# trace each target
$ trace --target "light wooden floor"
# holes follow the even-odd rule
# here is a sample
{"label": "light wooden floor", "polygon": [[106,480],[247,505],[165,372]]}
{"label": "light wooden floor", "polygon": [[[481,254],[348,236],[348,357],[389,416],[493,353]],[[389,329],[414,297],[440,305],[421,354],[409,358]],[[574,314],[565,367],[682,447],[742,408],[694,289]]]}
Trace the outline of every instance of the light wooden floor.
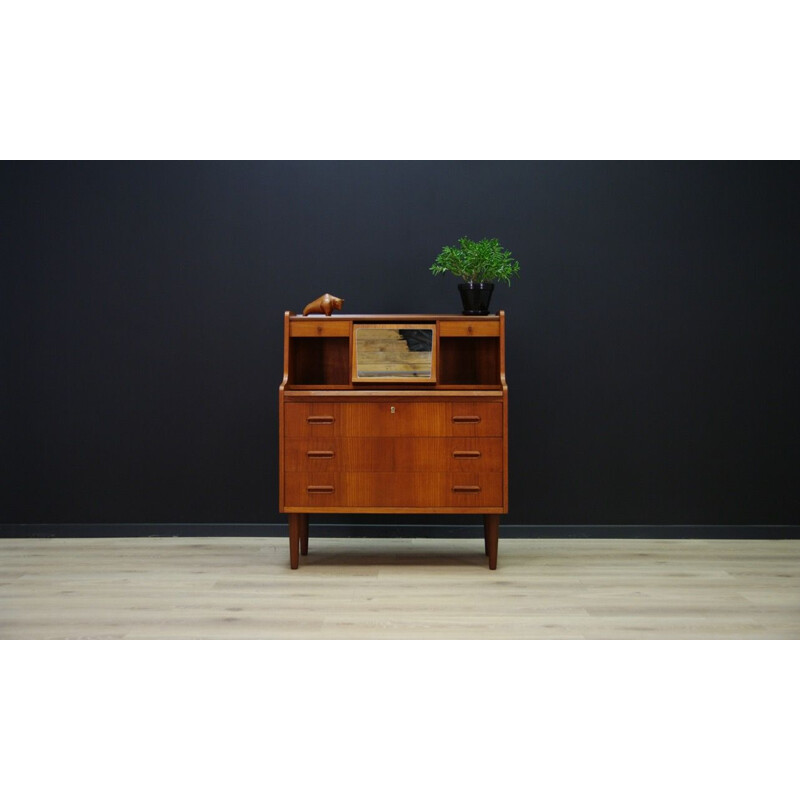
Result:
{"label": "light wooden floor", "polygon": [[562,539],[502,540],[497,571],[488,570],[482,540],[381,539],[311,539],[309,555],[301,557],[300,570],[288,569],[288,539],[228,538],[0,539],[0,638],[7,639],[343,639],[582,639],[800,639],[800,541]]}

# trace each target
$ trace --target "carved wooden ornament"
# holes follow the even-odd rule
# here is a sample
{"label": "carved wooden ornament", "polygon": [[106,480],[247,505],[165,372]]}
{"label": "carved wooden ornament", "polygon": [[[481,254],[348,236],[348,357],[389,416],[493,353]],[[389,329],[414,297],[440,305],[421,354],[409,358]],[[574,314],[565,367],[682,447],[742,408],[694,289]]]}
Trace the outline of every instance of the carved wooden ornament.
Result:
{"label": "carved wooden ornament", "polygon": [[325,293],[307,305],[302,312],[304,316],[311,314],[323,314],[326,316],[331,316],[333,310],[341,310],[344,301],[327,293]]}

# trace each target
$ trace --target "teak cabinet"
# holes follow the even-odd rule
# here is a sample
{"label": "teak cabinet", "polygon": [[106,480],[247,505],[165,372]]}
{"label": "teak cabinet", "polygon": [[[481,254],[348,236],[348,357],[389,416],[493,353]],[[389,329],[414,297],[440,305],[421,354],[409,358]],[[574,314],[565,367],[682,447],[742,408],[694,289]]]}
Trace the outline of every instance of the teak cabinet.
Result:
{"label": "teak cabinet", "polygon": [[284,313],[284,375],[279,391],[280,512],[289,514],[290,568],[297,569],[300,554],[307,554],[309,513],[463,513],[484,515],[485,550],[491,570],[496,568],[500,514],[508,511],[507,436],[507,389],[505,377],[505,314],[501,311],[497,316],[473,317],[442,315],[372,315],[302,316]]}

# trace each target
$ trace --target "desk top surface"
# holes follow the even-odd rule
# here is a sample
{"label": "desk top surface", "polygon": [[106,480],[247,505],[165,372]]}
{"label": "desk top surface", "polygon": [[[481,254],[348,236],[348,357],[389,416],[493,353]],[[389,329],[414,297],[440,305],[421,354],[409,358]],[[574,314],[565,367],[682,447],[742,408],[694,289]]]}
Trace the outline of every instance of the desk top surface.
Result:
{"label": "desk top surface", "polygon": [[305,320],[323,321],[327,320],[362,321],[398,321],[402,322],[411,321],[417,322],[442,320],[447,321],[462,321],[479,322],[483,320],[498,320],[503,313],[502,311],[497,314],[493,314],[481,316],[476,315],[450,314],[343,314],[334,313],[330,317],[323,314],[314,314],[304,315],[287,312],[291,320]]}

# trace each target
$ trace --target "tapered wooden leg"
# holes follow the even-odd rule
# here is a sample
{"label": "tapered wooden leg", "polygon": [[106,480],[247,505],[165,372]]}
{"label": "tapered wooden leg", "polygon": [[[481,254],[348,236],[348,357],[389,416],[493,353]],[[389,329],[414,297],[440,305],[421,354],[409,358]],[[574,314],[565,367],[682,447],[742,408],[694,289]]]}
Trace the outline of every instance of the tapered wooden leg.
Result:
{"label": "tapered wooden leg", "polygon": [[306,512],[298,515],[300,519],[299,523],[300,543],[300,555],[308,555],[309,518],[309,516]]}
{"label": "tapered wooden leg", "polygon": [[300,514],[294,513],[288,514],[289,527],[290,563],[291,569],[297,569],[299,565],[300,522]]}
{"label": "tapered wooden leg", "polygon": [[497,559],[499,532],[499,514],[486,514],[484,517],[486,536],[486,546],[488,551],[489,563],[489,569],[494,570],[497,566]]}
{"label": "tapered wooden leg", "polygon": [[485,555],[488,556],[489,554],[489,527],[487,517],[487,515],[484,515],[484,535],[485,551]]}

